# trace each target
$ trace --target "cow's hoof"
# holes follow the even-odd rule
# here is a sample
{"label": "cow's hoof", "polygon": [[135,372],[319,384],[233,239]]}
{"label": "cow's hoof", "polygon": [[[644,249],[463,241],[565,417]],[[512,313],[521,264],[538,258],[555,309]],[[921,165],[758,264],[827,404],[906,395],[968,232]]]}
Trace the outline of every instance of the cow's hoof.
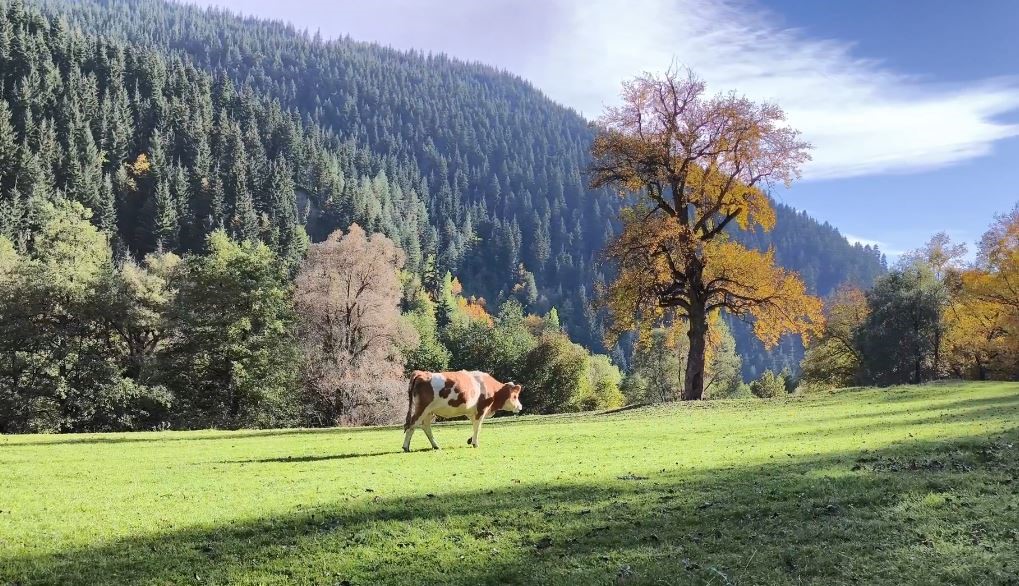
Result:
{"label": "cow's hoof", "polygon": [[403,452],[407,453],[411,452],[410,451],[409,447],[403,447]]}
{"label": "cow's hoof", "polygon": [[473,445],[472,438],[468,438],[467,440],[467,444],[469,445]]}
{"label": "cow's hoof", "polygon": [[432,446],[433,450],[439,450],[442,448],[438,447],[440,446],[434,445]]}

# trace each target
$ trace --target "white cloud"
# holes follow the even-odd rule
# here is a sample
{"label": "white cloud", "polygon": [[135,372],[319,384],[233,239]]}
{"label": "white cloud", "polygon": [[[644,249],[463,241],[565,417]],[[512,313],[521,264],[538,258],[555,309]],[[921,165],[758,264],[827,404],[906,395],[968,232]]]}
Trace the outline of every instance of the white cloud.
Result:
{"label": "white cloud", "polygon": [[845,41],[812,37],[809,31],[784,28],[776,15],[764,11],[751,0],[446,0],[376,0],[370,3],[297,0],[281,3],[264,0],[192,0],[229,6],[246,12],[286,19],[332,36],[344,34],[397,47],[442,52],[499,66],[528,78],[551,97],[593,118],[616,99],[621,81],[643,71],[661,71],[674,61],[698,71],[713,91],[736,90],[756,99],[773,101],[784,107],[791,123],[814,144],[813,161],[805,168],[806,179],[823,179],[924,170],[952,164],[988,154],[996,141],[1019,135],[1019,125],[996,121],[998,116],[1019,109],[1019,87],[1014,80],[994,79],[955,88],[892,70],[884,64],[854,56],[852,45]]}
{"label": "white cloud", "polygon": [[714,91],[736,90],[758,99],[773,101],[784,107],[791,123],[814,144],[813,160],[804,171],[809,180],[930,169],[987,154],[995,141],[1019,135],[1019,126],[996,122],[994,117],[1019,108],[1019,86],[1000,80],[990,80],[965,87],[947,87],[891,71],[882,64],[854,57],[850,43],[811,38],[803,31],[779,28],[776,18],[748,4],[707,0],[642,0],[627,3],[625,10],[614,0],[595,0],[574,6],[574,22],[561,32],[551,48],[557,59],[538,66],[527,73],[553,96],[590,114],[597,114],[605,103],[611,103],[619,81],[643,70],[660,71],[674,59],[698,72]]}
{"label": "white cloud", "polygon": [[859,244],[863,246],[876,246],[880,248],[884,247],[883,243],[877,240],[863,238],[859,237],[849,234],[844,234],[845,238],[852,244]]}
{"label": "white cloud", "polygon": [[894,248],[882,241],[860,237],[849,234],[844,234],[845,238],[852,244],[858,244],[862,246],[867,246],[876,247],[891,260],[894,260],[905,253],[905,250]]}

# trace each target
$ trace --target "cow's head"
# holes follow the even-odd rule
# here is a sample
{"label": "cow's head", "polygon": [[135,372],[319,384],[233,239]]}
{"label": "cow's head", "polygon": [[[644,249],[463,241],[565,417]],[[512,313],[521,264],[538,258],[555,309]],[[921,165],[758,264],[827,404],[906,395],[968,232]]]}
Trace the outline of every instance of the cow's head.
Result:
{"label": "cow's head", "polygon": [[508,411],[514,413],[522,412],[523,406],[519,398],[519,396],[522,391],[522,386],[511,382],[504,385],[501,392],[506,394],[506,398],[499,409],[504,411]]}

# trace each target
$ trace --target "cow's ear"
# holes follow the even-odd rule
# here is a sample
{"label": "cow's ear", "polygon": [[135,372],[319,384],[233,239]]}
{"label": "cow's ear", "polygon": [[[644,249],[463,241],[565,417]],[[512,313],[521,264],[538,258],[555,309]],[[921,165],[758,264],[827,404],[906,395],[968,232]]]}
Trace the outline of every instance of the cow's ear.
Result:
{"label": "cow's ear", "polygon": [[522,385],[516,384],[514,387],[515,392],[519,394],[523,391]]}

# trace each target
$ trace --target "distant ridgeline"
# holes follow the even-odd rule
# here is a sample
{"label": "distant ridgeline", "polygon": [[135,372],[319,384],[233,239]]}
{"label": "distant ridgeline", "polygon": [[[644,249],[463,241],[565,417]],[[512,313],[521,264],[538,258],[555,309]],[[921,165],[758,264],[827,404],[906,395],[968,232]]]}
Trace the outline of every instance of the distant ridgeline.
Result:
{"label": "distant ridgeline", "polygon": [[[314,241],[353,222],[391,237],[408,252],[408,266],[433,282],[447,271],[459,275],[468,293],[488,299],[490,308],[505,297],[516,295],[536,314],[555,306],[574,340],[598,349],[604,325],[589,303],[608,269],[599,265],[599,252],[613,233],[620,201],[608,191],[587,189],[585,175],[594,130],[574,111],[554,103],[523,79],[490,67],[417,52],[403,52],[349,40],[323,41],[286,25],[156,0],[29,0],[0,0],[0,92],[0,167],[4,232],[17,241],[27,198],[62,194],[94,208],[96,224],[111,233],[121,254],[141,255],[156,249],[200,250],[207,232],[222,225],[237,236],[262,238],[284,256],[298,254],[305,230]],[[866,286],[885,269],[879,250],[849,244],[837,231],[785,206],[778,206],[778,227],[770,234],[737,234],[755,247],[775,246],[780,264],[800,272],[812,290],[824,296],[846,279]],[[734,331],[747,375],[798,364],[802,349],[791,341],[769,354],[737,323]]]}

